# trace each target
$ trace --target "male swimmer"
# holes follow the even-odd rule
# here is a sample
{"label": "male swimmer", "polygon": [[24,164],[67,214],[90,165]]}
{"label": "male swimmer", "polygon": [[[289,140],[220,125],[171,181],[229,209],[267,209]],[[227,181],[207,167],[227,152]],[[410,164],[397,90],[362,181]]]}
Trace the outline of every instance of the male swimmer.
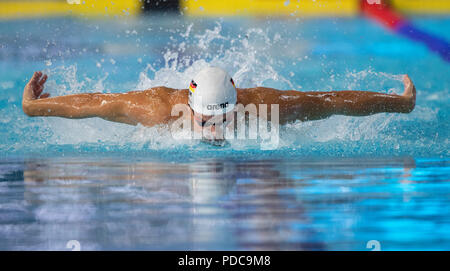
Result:
{"label": "male swimmer", "polygon": [[42,116],[51,116],[76,119],[98,117],[111,121],[135,125],[139,124],[150,127],[155,125],[172,123],[180,117],[171,113],[174,106],[182,104],[189,107],[188,117],[193,120],[193,130],[197,132],[207,128],[214,134],[216,119],[226,126],[233,122],[235,104],[241,104],[245,107],[252,104],[258,109],[262,105],[267,105],[267,116],[271,116],[271,105],[278,105],[279,111],[279,124],[284,124],[298,120],[307,121],[323,119],[333,115],[364,116],[385,112],[390,113],[409,113],[415,108],[416,89],[408,75],[404,75],[404,93],[400,95],[363,91],[302,92],[293,90],[285,91],[263,87],[257,87],[244,89],[236,88],[232,78],[222,69],[215,67],[208,67],[199,72],[191,81],[188,89],[174,89],[161,86],[142,91],[134,91],[116,94],[90,93],[52,97],[47,93],[42,93],[48,76],[40,72],[36,72],[25,87],[22,104],[24,113],[31,117]]}

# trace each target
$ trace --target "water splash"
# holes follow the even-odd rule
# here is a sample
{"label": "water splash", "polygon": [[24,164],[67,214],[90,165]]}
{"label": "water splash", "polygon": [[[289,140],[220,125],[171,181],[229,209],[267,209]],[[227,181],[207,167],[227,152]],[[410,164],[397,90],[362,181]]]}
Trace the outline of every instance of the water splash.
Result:
{"label": "water splash", "polygon": [[[286,70],[286,62],[279,58],[279,52],[289,41],[279,33],[270,29],[254,27],[231,33],[224,31],[224,22],[217,22],[209,28],[199,31],[195,21],[171,33],[170,40],[174,40],[163,49],[163,63],[151,62],[140,72],[135,88],[141,90],[163,85],[174,88],[184,89],[195,74],[206,66],[219,66],[229,71],[239,88],[258,86],[267,86],[282,89],[302,89],[301,81]],[[277,151],[281,154],[308,155],[385,155],[415,153],[425,154],[431,145],[433,154],[448,155],[448,142],[442,139],[445,135],[438,135],[422,130],[425,126],[434,128],[440,122],[438,109],[433,109],[427,106],[419,105],[411,115],[387,114],[379,114],[362,118],[335,116],[324,120],[304,123],[298,122],[281,127],[279,147]],[[15,105],[11,108],[2,108],[0,112],[7,116],[21,116],[16,120],[6,117],[1,120],[3,124],[11,127],[9,137],[15,138],[0,146],[1,150],[8,153],[26,153],[52,149],[58,151],[101,151],[138,152],[185,151],[197,153],[207,152],[213,150],[216,154],[218,149],[195,141],[181,142],[173,139],[167,126],[147,128],[140,126],[131,126],[109,122],[99,119],[71,120],[55,118],[42,118],[30,119],[22,115],[20,107]],[[53,96],[87,92],[111,92],[105,85],[111,77],[107,71],[93,77],[87,76],[76,65],[53,65],[45,70],[51,76],[46,88]],[[337,72],[325,80],[323,86],[319,90],[331,90],[339,86],[343,89],[384,91],[390,93],[402,93],[402,75],[379,72],[371,67],[357,71]],[[260,142],[248,140],[234,141],[217,153],[227,155],[234,152],[260,152]],[[307,51],[299,51],[298,59],[310,59],[302,56]],[[427,98],[433,102],[437,99],[430,94]]]}

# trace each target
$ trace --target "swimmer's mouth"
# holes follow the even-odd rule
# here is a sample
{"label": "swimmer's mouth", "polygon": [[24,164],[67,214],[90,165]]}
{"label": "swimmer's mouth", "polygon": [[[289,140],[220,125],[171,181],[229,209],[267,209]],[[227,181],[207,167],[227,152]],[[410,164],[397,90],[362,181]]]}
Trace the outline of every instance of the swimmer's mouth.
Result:
{"label": "swimmer's mouth", "polygon": [[[214,122],[210,122],[207,120],[203,120],[203,119],[200,121],[194,118],[194,120],[199,126],[203,127],[216,126],[216,123]],[[221,124],[224,126],[227,126],[230,122],[230,120],[227,120],[226,116],[224,116]],[[190,107],[191,110],[194,115],[196,114],[194,110]]]}

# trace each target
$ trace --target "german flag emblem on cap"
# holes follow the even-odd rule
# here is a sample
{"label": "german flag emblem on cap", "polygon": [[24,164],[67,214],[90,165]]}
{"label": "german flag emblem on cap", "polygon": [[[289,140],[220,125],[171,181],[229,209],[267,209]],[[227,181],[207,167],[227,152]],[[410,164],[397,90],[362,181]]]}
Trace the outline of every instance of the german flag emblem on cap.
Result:
{"label": "german flag emblem on cap", "polygon": [[189,87],[190,92],[194,93],[197,86],[197,84],[192,80]]}

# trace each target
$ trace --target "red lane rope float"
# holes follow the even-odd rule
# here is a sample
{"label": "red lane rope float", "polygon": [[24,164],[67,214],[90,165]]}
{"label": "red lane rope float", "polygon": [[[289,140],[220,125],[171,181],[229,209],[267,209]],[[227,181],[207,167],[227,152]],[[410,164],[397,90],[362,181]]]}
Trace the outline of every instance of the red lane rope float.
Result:
{"label": "red lane rope float", "polygon": [[422,30],[418,28],[398,13],[393,10],[390,6],[383,1],[380,1],[380,4],[372,3],[375,1],[361,0],[361,10],[364,15],[380,23],[388,29],[414,41],[423,43],[432,51],[438,53],[445,61],[450,62],[450,43],[444,39],[440,37]]}

